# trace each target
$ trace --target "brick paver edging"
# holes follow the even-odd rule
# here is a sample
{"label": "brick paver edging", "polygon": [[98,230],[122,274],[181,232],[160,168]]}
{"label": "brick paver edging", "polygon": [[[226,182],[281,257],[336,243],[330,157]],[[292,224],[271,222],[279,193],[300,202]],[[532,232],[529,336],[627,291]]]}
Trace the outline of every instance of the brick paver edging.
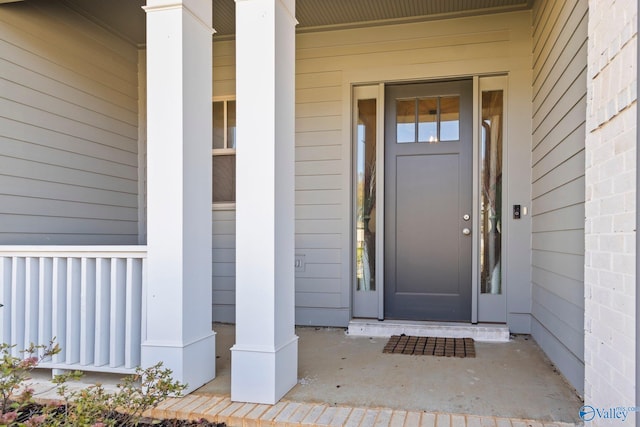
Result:
{"label": "brick paver edging", "polygon": [[161,403],[158,407],[144,414],[154,418],[177,418],[195,421],[204,419],[210,422],[226,423],[230,427],[303,427],[326,426],[365,427],[546,427],[572,427],[577,424],[558,422],[547,422],[528,420],[468,415],[397,410],[386,408],[372,408],[337,406],[321,403],[303,403],[283,400],[273,405],[232,402],[229,396],[202,394],[192,394],[185,397],[170,399]]}

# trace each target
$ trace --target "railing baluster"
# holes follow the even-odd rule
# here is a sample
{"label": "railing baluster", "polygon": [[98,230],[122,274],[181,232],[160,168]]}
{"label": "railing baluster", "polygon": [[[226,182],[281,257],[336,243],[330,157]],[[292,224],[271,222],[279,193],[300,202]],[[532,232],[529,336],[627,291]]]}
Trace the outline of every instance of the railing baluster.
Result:
{"label": "railing baluster", "polygon": [[[52,338],[52,308],[53,304],[52,297],[53,276],[52,267],[53,260],[48,257],[39,257],[39,275],[38,282],[39,304],[38,313],[39,311],[38,334],[37,342],[41,344],[48,344]],[[41,358],[44,352],[41,348],[38,353]]]}
{"label": "railing baluster", "polygon": [[11,334],[11,299],[12,267],[13,265],[11,257],[0,257],[0,299],[1,297],[0,304],[4,305],[0,309],[0,342],[6,343],[10,342]]}
{"label": "railing baluster", "polygon": [[126,327],[125,320],[125,314],[126,266],[126,262],[122,259],[112,259],[111,304],[111,324],[110,331],[111,335],[110,354],[110,367],[118,367],[123,365],[125,361],[124,353],[125,349],[125,331]]}
{"label": "railing baluster", "polygon": [[11,337],[10,344],[15,344],[11,352],[13,357],[20,357],[24,348],[25,324],[25,312],[24,308],[25,300],[25,258],[21,257],[13,257],[13,267],[11,282],[12,287],[11,292]]}
{"label": "railing baluster", "polygon": [[141,266],[141,329],[141,336],[140,340],[141,344],[146,340],[147,334],[147,323],[143,320],[147,318],[147,299],[145,297],[147,290],[147,262],[146,258],[140,258]]}
{"label": "railing baluster", "polygon": [[66,344],[66,363],[78,363],[80,360],[80,321],[81,315],[80,310],[81,306],[80,302],[81,294],[80,290],[81,274],[81,267],[80,259],[76,258],[67,258],[67,307],[66,330],[67,341]]}
{"label": "railing baluster", "polygon": [[31,257],[27,257],[25,261],[25,304],[24,308],[25,312],[25,323],[24,348],[29,348],[30,344],[38,342],[39,304],[39,294],[38,290],[39,272],[39,259]]}
{"label": "railing baluster", "polygon": [[[66,348],[66,320],[67,312],[66,308],[67,298],[67,260],[56,256],[53,260],[53,275],[52,298],[53,302],[52,313],[52,333],[56,343],[63,349]],[[53,356],[53,363],[62,363],[66,361],[65,353],[62,351]]]}
{"label": "railing baluster", "polygon": [[142,272],[141,267],[138,261],[130,258],[127,261],[126,303],[126,324],[130,326],[126,330],[125,353],[125,368],[133,368],[140,364],[140,337],[141,313],[139,309],[141,305],[141,288],[140,284]]}
{"label": "railing baluster", "polygon": [[94,364],[95,339],[96,311],[96,259],[83,257],[81,261],[81,266],[82,273],[81,280],[80,343],[80,364],[85,366]]}
{"label": "railing baluster", "polygon": [[94,366],[103,366],[109,363],[109,341],[110,323],[109,319],[110,313],[110,284],[111,264],[110,259],[98,258],[96,261],[96,321],[95,358]]}
{"label": "railing baluster", "polygon": [[31,343],[47,344],[52,340],[62,348],[62,352],[44,361],[41,366],[56,369],[82,369],[109,372],[129,372],[139,365],[141,358],[141,344],[146,334],[143,321],[146,311],[144,293],[146,289],[146,249],[131,247],[123,252],[116,249],[105,249],[101,247],[12,247],[0,246],[0,305],[0,340],[15,345],[11,353],[19,358],[23,356],[22,350]]}

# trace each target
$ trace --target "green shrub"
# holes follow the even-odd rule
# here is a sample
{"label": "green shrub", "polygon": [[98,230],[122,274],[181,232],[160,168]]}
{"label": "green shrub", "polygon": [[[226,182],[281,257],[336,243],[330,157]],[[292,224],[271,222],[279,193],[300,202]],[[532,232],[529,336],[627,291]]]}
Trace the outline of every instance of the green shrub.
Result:
{"label": "green shrub", "polygon": [[[32,344],[26,349],[21,351],[22,357],[12,356],[12,350],[17,346],[4,343],[0,343],[0,402],[2,413],[0,416],[0,425],[10,425],[17,416],[21,409],[32,403],[33,390],[26,385],[30,372],[43,360],[60,352],[60,347],[52,342],[47,346],[43,345],[37,346]],[[34,356],[39,352],[40,356]]]}
{"label": "green shrub", "polygon": [[139,424],[144,412],[155,407],[161,402],[171,396],[180,396],[186,386],[171,378],[172,371],[163,367],[161,362],[147,369],[137,368],[135,374],[126,377],[117,386],[117,391],[109,392],[100,384],[92,385],[72,392],[68,386],[69,381],[81,379],[82,373],[77,371],[69,372],[54,377],[53,382],[58,385],[58,392],[64,403],[39,406],[33,404],[33,390],[27,386],[29,374],[42,360],[60,352],[60,348],[52,342],[47,346],[38,346],[32,345],[24,351],[23,357],[11,356],[13,346],[6,344],[0,344],[0,400],[1,407],[0,426],[22,427],[77,426],[105,427],[118,425],[135,426]]}

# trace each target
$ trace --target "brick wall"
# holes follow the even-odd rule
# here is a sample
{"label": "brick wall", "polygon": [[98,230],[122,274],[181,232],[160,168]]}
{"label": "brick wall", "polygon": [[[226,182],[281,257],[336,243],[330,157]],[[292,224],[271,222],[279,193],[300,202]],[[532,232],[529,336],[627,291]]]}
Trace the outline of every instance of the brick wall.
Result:
{"label": "brick wall", "polygon": [[[585,265],[585,403],[600,408],[635,405],[635,271],[636,249],[635,244],[636,172],[637,36],[637,0],[589,0],[589,24],[587,94]],[[593,421],[596,425],[611,425],[610,421],[596,417]],[[625,425],[633,425],[633,419],[627,419]]]}

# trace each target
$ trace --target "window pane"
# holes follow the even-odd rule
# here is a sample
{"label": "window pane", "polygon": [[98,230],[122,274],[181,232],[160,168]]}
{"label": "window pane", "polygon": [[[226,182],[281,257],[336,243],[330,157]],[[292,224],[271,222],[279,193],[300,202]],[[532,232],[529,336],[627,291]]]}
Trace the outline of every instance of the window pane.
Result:
{"label": "window pane", "polygon": [[372,291],[376,290],[375,279],[376,234],[375,224],[376,200],[375,196],[376,190],[376,99],[358,100],[358,110],[356,158],[356,275],[357,282],[355,287],[359,291]]}
{"label": "window pane", "polygon": [[224,102],[213,102],[213,149],[220,149],[225,148],[224,143]]}
{"label": "window pane", "polygon": [[444,97],[440,99],[440,141],[459,141],[459,128],[460,106],[460,102],[459,97]]}
{"label": "window pane", "polygon": [[501,90],[482,92],[482,98],[481,161],[480,179],[481,183],[480,252],[480,281],[481,292],[487,294],[501,294],[501,239],[502,223],[501,219],[502,211],[502,163],[503,129],[503,94]]}
{"label": "window pane", "polygon": [[213,202],[235,202],[235,155],[215,155],[213,158],[213,174],[212,178],[213,182]]}
{"label": "window pane", "polygon": [[227,148],[236,148],[236,101],[228,101],[227,104]]}
{"label": "window pane", "polygon": [[415,99],[409,100],[396,100],[396,116],[397,138],[397,143],[411,143],[415,142],[415,119],[416,113],[415,108]]}
{"label": "window pane", "polygon": [[418,130],[418,142],[438,142],[437,129],[438,98],[426,98],[418,100],[419,107]]}

